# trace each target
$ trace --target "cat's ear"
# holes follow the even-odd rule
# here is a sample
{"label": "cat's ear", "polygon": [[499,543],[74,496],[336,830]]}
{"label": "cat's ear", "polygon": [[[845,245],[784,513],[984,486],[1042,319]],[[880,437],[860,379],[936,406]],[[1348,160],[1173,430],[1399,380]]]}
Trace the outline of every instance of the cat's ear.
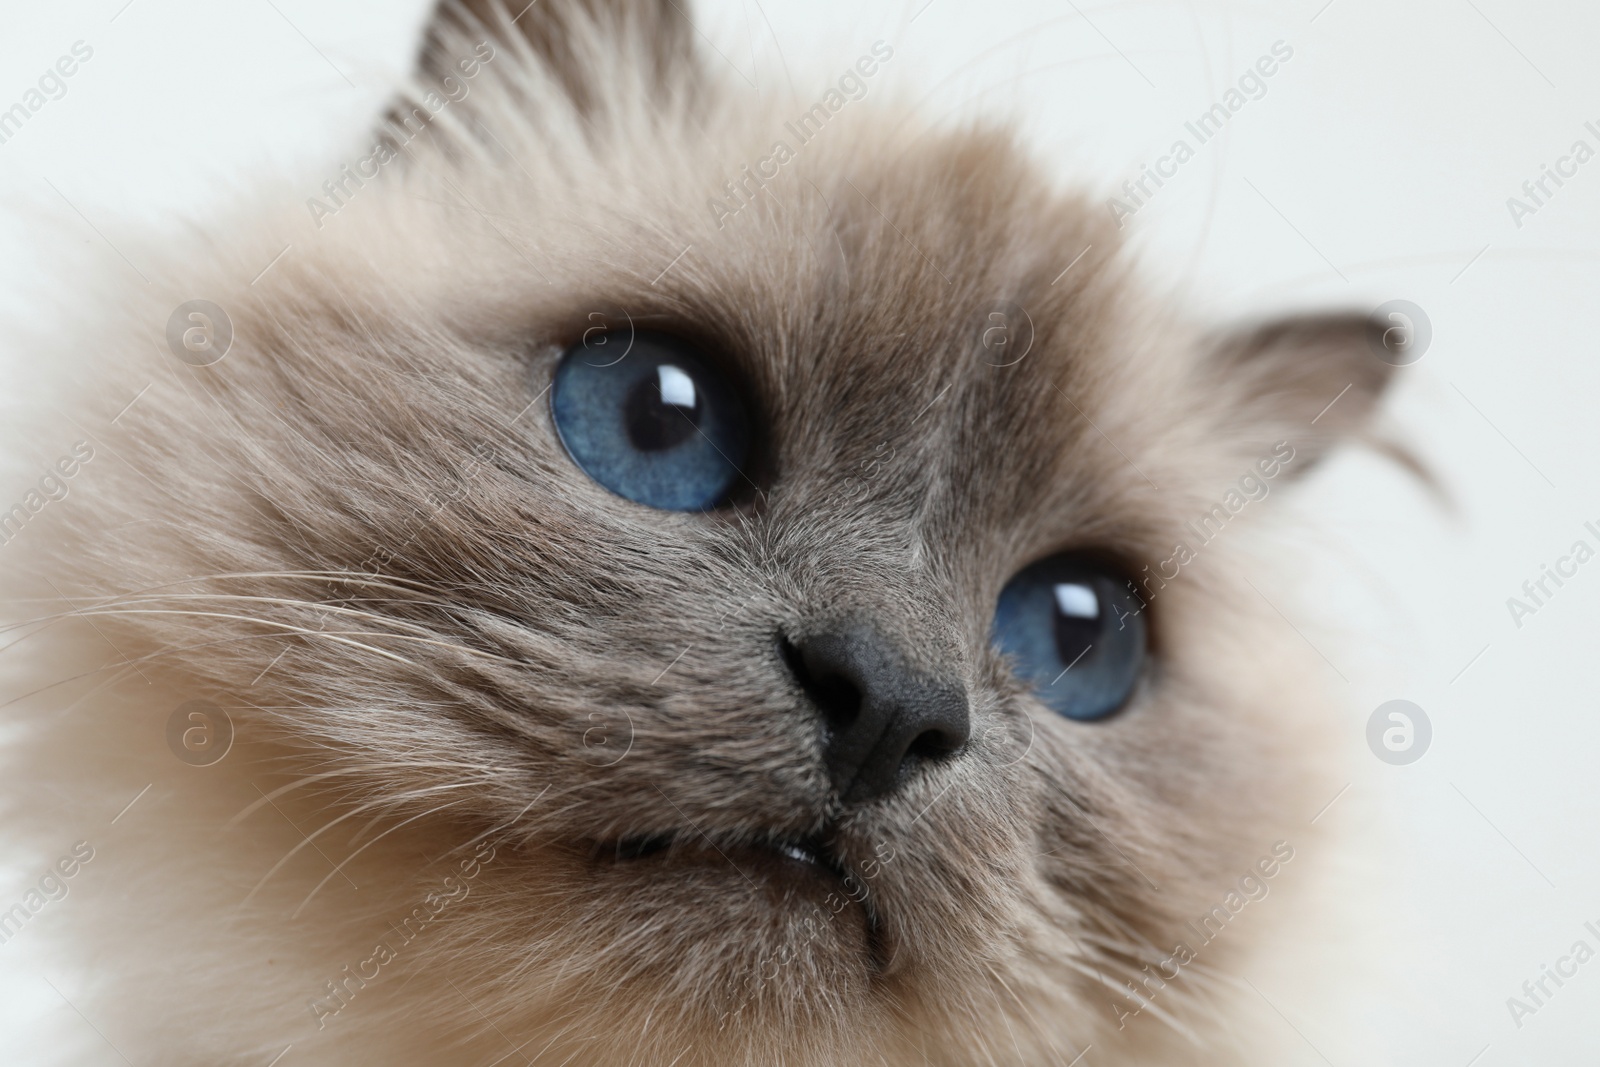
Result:
{"label": "cat's ear", "polygon": [[478,67],[489,53],[506,53],[511,64],[533,63],[545,70],[582,111],[589,112],[617,85],[632,85],[647,93],[669,93],[690,87],[696,76],[693,28],[679,3],[672,0],[439,0],[426,25],[417,70],[424,83],[440,83],[447,77],[460,81],[467,70]]}
{"label": "cat's ear", "polygon": [[1282,318],[1235,329],[1210,339],[1204,363],[1227,400],[1215,410],[1226,421],[1225,434],[1265,449],[1286,441],[1298,457],[1291,470],[1302,474],[1342,441],[1358,436],[1388,452],[1390,448],[1367,430],[1379,400],[1393,377],[1394,367],[1384,357],[1394,358],[1385,324],[1359,314],[1329,313]]}

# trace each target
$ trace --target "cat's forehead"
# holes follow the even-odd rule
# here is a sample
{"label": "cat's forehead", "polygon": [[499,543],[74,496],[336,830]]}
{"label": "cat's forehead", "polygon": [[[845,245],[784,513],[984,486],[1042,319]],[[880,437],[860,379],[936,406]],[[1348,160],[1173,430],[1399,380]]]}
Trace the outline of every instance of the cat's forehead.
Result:
{"label": "cat's forehead", "polygon": [[[372,247],[391,250],[372,282],[392,294],[379,304],[390,322],[419,321],[418,336],[450,334],[487,359],[537,348],[558,352],[597,331],[666,333],[697,347],[738,380],[757,424],[762,463],[750,480],[815,514],[866,504],[950,543],[1014,531],[1013,564],[1072,539],[1155,529],[1165,516],[1155,488],[1172,462],[1193,395],[1184,384],[1185,349],[1162,342],[1110,223],[1085,203],[1054,188],[1006,134],[989,131],[930,132],[881,152],[896,125],[888,120],[830,132],[764,182],[723,180],[728,160],[758,152],[764,135],[676,148],[658,139],[610,142],[584,182],[559,181],[543,172],[508,127],[501,134],[530,164],[466,159],[447,183],[433,166],[409,171],[391,203],[338,220],[368,265]],[[517,414],[547,389],[554,364],[546,359],[506,411]],[[336,256],[321,272],[341,274],[341,301],[357,292]]]}
{"label": "cat's forehead", "polygon": [[[732,198],[685,208],[684,196],[654,208],[694,237],[646,283],[595,302],[600,321],[684,332],[702,341],[743,380],[784,475],[814,488],[870,494],[897,488],[986,524],[997,514],[1028,518],[1072,503],[1090,520],[1141,510],[1118,502],[1124,488],[1148,489],[1133,457],[1161,444],[1163,360],[1177,357],[1155,349],[1118,255],[1116,232],[1082,202],[1053,192],[1007,141],[990,133],[931,138],[872,168],[850,153],[796,162],[793,180],[769,183],[731,213]],[[1114,425],[1118,441],[1095,427]]]}

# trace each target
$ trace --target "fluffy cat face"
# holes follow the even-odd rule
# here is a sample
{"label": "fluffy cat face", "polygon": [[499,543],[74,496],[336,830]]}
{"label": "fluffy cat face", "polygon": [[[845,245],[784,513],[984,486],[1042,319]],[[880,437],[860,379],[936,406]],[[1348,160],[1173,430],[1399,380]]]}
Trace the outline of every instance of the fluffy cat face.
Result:
{"label": "fluffy cat face", "polygon": [[[1115,1031],[1126,990],[1308,806],[1298,721],[1253,664],[1298,662],[1297,640],[1191,527],[1242,478],[1294,477],[1363,420],[1385,381],[1359,320],[1330,316],[1206,338],[1140,292],[1107,220],[1051,186],[1001,133],[902,134],[904,116],[853,103],[742,198],[724,188],[786,136],[783,113],[716,83],[672,4],[544,2],[516,20],[488,3],[444,12],[430,30],[420,82],[470,78],[416,137],[387,134],[397,158],[342,196],[310,240],[254,283],[243,263],[209,267],[204,291],[231,312],[236,341],[221,363],[164,375],[139,431],[117,445],[161,490],[138,484],[76,564],[96,591],[147,613],[114,617],[147,647],[184,648],[179,676],[223,695],[251,686],[249,729],[272,733],[344,784],[331,806],[366,803],[429,828],[442,848],[494,833],[509,856],[475,920],[490,944],[434,965],[513,1026],[547,1028],[597,1061],[669,1062],[686,1045],[696,1063],[766,1049],[764,1062],[964,1061],[998,1048],[1043,1061]],[[566,351],[627,358],[652,337],[673,337],[732,387],[748,409],[751,447],[726,506],[697,512],[651,508],[599,485],[564,446],[549,395]],[[1126,706],[1098,722],[1064,718],[1038,697],[992,639],[997,598],[1022,568],[1063,551],[1101,563],[1136,589],[1149,650]],[[946,739],[864,794],[830,772],[830,693],[805,651],[861,633],[887,666],[857,692],[934,690],[959,703]]]}

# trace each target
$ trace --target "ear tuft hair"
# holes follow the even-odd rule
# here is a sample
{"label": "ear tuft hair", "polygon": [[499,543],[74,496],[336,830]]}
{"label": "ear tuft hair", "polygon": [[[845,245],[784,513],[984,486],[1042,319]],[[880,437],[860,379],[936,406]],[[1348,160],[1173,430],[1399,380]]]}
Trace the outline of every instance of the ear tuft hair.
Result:
{"label": "ear tuft hair", "polygon": [[1232,331],[1211,341],[1205,367],[1220,379],[1219,387],[1233,399],[1222,408],[1230,434],[1256,440],[1288,440],[1308,461],[1295,467],[1303,473],[1326,455],[1338,443],[1363,434],[1396,369],[1379,356],[1385,324],[1359,314],[1334,312],[1283,318]]}
{"label": "ear tuft hair", "polygon": [[[591,110],[597,95],[592,88],[596,79],[615,75],[615,63],[644,63],[644,82],[665,90],[690,78],[694,68],[693,31],[686,15],[674,0],[441,0],[427,24],[417,68],[426,81],[453,73],[453,42],[465,34],[488,37],[514,52],[526,49],[553,74],[581,111]],[[599,40],[614,42],[619,50],[602,66],[594,45]]]}

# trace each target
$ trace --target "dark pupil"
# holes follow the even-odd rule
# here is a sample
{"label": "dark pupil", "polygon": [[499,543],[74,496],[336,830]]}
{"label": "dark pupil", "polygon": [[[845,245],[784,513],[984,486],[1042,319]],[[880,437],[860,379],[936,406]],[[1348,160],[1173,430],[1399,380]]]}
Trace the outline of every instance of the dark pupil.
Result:
{"label": "dark pupil", "polygon": [[1061,583],[1051,587],[1055,603],[1054,618],[1054,636],[1058,655],[1064,668],[1077,663],[1087,652],[1100,635],[1102,627],[1102,610],[1099,597],[1091,585],[1077,583]]}
{"label": "dark pupil", "polygon": [[703,409],[699,391],[691,377],[679,367],[664,363],[630,391],[625,401],[624,420],[628,435],[634,446],[642,451],[660,451],[679,445],[697,432]]}

